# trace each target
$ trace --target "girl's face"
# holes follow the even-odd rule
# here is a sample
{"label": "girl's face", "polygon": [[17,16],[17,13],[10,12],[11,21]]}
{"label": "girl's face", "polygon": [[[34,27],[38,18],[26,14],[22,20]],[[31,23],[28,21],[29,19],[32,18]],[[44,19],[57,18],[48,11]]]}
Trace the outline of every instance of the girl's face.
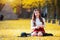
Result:
{"label": "girl's face", "polygon": [[39,17],[40,15],[39,11],[34,11],[36,17]]}

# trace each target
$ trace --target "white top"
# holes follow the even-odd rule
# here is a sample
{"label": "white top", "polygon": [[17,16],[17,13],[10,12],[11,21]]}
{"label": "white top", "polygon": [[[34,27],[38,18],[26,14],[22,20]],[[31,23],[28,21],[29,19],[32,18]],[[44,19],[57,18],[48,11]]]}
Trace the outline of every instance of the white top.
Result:
{"label": "white top", "polygon": [[44,23],[44,25],[42,25],[42,22],[38,19],[40,18],[36,18],[36,26],[35,28],[32,20],[31,21],[31,29],[36,28],[39,26],[40,26],[45,26],[45,20],[46,19],[42,18]]}

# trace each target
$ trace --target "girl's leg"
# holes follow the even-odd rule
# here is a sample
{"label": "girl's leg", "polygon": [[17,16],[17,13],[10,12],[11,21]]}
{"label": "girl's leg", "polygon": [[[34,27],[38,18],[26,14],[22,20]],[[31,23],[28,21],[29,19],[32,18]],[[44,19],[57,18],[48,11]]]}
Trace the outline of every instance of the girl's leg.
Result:
{"label": "girl's leg", "polygon": [[38,33],[38,36],[43,36],[43,34],[40,30]]}
{"label": "girl's leg", "polygon": [[37,33],[36,32],[32,32],[31,35],[32,36],[37,36]]}
{"label": "girl's leg", "polygon": [[43,32],[44,34],[45,32],[44,28],[39,28],[38,36],[43,36]]}

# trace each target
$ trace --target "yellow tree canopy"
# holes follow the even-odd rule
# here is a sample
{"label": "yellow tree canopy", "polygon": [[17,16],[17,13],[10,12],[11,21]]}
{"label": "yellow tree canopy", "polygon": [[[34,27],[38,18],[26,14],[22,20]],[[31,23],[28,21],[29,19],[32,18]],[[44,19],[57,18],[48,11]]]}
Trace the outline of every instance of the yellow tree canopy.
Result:
{"label": "yellow tree canopy", "polygon": [[[30,7],[35,6],[37,7],[40,4],[41,6],[44,6],[44,4],[45,4],[46,0],[1,0],[0,3],[5,4],[6,2],[9,2],[12,7],[18,6],[17,5],[20,5],[23,4],[23,8],[30,8]],[[32,4],[32,3],[34,3]],[[33,5],[31,6],[31,5]],[[49,1],[50,1],[50,0]]]}

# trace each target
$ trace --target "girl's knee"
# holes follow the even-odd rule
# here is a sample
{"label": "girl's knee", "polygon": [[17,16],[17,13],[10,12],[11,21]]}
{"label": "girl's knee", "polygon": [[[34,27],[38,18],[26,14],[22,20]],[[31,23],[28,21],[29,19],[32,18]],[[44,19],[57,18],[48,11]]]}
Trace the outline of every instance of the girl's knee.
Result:
{"label": "girl's knee", "polygon": [[43,36],[43,33],[42,32],[38,32],[38,36]]}
{"label": "girl's knee", "polygon": [[31,36],[36,36],[37,34],[38,33],[35,32],[31,33]]}

